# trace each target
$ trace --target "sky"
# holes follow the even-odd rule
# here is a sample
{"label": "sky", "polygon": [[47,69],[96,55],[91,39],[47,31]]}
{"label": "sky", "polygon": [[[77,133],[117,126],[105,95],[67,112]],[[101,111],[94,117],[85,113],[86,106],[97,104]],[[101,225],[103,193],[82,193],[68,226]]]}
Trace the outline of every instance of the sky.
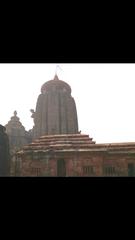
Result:
{"label": "sky", "polygon": [[14,111],[16,110],[21,122],[26,130],[32,129],[33,125],[33,120],[31,116],[30,108],[35,110],[38,96],[39,96],[42,84],[54,78],[56,67],[57,64],[61,67],[57,69],[57,74],[60,80],[67,82],[71,87],[72,91],[71,95],[75,99],[77,110],[79,127],[80,133],[88,134],[97,143],[130,142],[135,142],[135,64],[63,64],[59,63],[53,64],[41,64],[0,64],[0,124],[6,125],[12,116]]}

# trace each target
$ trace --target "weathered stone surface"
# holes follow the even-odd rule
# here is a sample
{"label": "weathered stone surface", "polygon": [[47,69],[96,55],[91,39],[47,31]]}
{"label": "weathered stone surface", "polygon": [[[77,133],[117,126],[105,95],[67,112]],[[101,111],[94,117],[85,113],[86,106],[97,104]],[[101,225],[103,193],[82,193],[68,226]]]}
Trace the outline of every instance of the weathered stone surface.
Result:
{"label": "weathered stone surface", "polygon": [[0,176],[9,176],[10,174],[10,162],[9,147],[9,142],[7,134],[5,133],[5,129],[6,130],[4,126],[0,125]]}
{"label": "weathered stone surface", "polygon": [[41,88],[41,93],[38,98],[36,108],[36,110],[33,116],[34,118],[33,138],[35,139],[39,137],[44,135],[57,134],[67,134],[71,133],[73,134],[78,132],[78,123],[76,107],[75,102],[71,95],[71,89],[69,85],[63,81],[59,80],[57,76],[58,75],[55,75],[54,80],[51,80],[45,83]]}

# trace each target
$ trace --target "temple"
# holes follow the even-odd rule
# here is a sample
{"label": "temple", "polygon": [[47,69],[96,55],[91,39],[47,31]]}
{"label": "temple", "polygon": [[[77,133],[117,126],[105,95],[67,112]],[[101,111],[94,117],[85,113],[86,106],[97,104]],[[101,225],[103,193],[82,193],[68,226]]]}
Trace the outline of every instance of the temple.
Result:
{"label": "temple", "polygon": [[16,160],[18,167],[19,165],[16,175],[21,176],[56,176],[60,177],[77,176],[135,176],[135,143],[116,143],[98,144],[87,134],[81,133],[78,130],[78,121],[75,101],[71,95],[71,88],[68,84],[61,80],[59,80],[57,75],[55,75],[54,79],[43,84],[41,88],[41,93],[38,98],[35,112],[31,109],[33,120],[34,118],[34,126],[32,131],[33,135],[32,143],[25,146],[19,151],[16,154]]}
{"label": "temple", "polygon": [[27,132],[24,127],[20,121],[19,117],[17,115],[17,111],[14,111],[13,115],[10,120],[5,126],[6,133],[8,137],[9,141],[9,145],[10,159],[10,174],[8,175],[14,175],[17,170],[16,160],[15,157],[15,153],[21,149],[24,146],[30,143],[32,140],[31,131]]}
{"label": "temple", "polygon": [[[28,131],[26,131],[15,111],[9,122],[4,127],[0,125],[0,175],[23,176],[55,176],[60,177],[77,176],[81,177],[90,176],[135,176],[135,142],[117,143],[107,143],[97,144],[89,134],[85,133],[81,133],[78,129],[78,120],[75,100],[71,95],[71,88],[69,84],[59,79],[56,73],[54,78],[44,83],[41,87],[41,92],[36,102],[35,110],[31,109],[32,117],[34,121],[34,125],[32,129]],[[9,170],[9,158],[10,160],[10,173]],[[9,146],[10,148],[10,157],[9,154]]]}
{"label": "temple", "polygon": [[55,75],[53,80],[51,80],[43,84],[41,88],[41,93],[38,98],[35,112],[31,110],[33,119],[34,119],[33,138],[34,139],[44,135],[66,134],[74,134],[78,132],[78,124],[76,106],[74,99],[71,95],[71,87],[65,82],[61,80],[59,80],[57,75]]}
{"label": "temple", "polygon": [[30,135],[29,132],[26,131],[24,127],[20,121],[19,117],[17,115],[17,111],[14,111],[13,115],[10,120],[5,126],[6,130],[6,134],[7,133],[9,138],[10,152],[13,153],[17,150],[18,150],[24,146],[25,145],[31,142],[31,140],[32,140]]}

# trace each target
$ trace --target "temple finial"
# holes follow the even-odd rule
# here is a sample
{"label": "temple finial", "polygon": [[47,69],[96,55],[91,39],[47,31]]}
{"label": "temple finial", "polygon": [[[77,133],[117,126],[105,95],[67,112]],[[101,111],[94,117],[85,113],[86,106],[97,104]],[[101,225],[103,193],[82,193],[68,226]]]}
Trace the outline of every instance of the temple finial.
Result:
{"label": "temple finial", "polygon": [[57,74],[57,70],[59,66],[60,65],[56,65],[55,73],[55,77]]}
{"label": "temple finial", "polygon": [[15,118],[17,115],[17,111],[15,109],[14,114]]}
{"label": "temple finial", "polygon": [[54,79],[58,79],[57,71],[59,67],[60,70],[62,70],[60,66],[58,65],[56,65],[55,74]]}

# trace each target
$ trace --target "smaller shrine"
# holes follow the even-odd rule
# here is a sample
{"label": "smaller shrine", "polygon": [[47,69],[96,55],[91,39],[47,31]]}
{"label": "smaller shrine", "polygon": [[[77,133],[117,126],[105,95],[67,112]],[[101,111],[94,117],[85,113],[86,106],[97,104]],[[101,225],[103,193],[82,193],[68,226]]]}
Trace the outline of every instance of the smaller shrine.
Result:
{"label": "smaller shrine", "polygon": [[13,175],[12,173],[16,171],[15,168],[16,170],[15,156],[16,151],[20,150],[22,147],[28,144],[32,141],[31,136],[31,131],[27,132],[24,127],[20,121],[19,117],[17,115],[17,111],[14,111],[13,115],[10,120],[5,126],[6,132],[8,136],[9,140],[10,154],[11,163],[10,161],[10,174]]}

